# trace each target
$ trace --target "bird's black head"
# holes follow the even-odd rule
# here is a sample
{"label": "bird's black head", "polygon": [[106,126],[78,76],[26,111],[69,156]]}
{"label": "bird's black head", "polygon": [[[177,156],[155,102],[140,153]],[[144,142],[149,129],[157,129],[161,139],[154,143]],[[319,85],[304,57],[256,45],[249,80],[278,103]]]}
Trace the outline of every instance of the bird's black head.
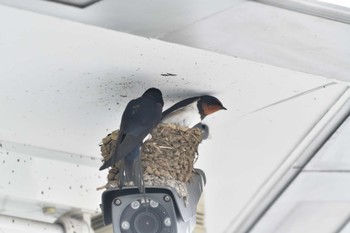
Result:
{"label": "bird's black head", "polygon": [[146,90],[142,96],[144,96],[150,98],[154,100],[158,103],[159,103],[163,106],[164,105],[163,96],[162,98],[162,93],[159,89],[155,88],[148,88],[150,89]]}
{"label": "bird's black head", "polygon": [[220,110],[227,110],[219,100],[215,97],[208,95],[204,95],[202,96],[201,96],[199,101],[198,102],[198,106],[202,119],[206,116],[216,112]]}

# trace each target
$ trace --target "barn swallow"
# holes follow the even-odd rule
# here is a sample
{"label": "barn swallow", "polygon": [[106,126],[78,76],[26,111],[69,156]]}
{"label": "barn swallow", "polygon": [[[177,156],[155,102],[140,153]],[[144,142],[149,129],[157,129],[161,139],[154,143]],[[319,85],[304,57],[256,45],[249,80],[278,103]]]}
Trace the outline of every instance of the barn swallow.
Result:
{"label": "barn swallow", "polygon": [[[160,122],[162,113],[162,108],[164,104],[161,91],[155,88],[150,88],[139,98],[131,100],[127,105],[123,113],[120,126],[120,130],[116,142],[116,149],[111,153],[111,157],[101,166],[100,171],[116,163],[121,160],[123,160],[122,164],[121,178],[129,177],[137,179],[136,176],[140,176],[139,172],[135,172],[133,168],[141,169],[140,151],[143,141],[153,128]],[[138,160],[139,166],[133,163]],[[122,181],[120,185],[124,185]]]}
{"label": "barn swallow", "polygon": [[220,110],[226,110],[226,109],[219,100],[215,97],[208,95],[199,96],[190,98],[181,101],[175,104],[166,110],[162,114],[162,123],[171,123],[176,124],[190,128],[195,126],[200,123],[207,116]]}

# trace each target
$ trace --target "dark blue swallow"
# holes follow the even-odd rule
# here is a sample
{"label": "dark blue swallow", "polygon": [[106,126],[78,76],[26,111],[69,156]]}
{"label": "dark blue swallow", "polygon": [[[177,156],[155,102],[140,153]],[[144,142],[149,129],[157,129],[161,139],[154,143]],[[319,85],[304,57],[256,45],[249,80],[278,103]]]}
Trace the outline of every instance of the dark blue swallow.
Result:
{"label": "dark blue swallow", "polygon": [[215,97],[208,95],[199,96],[190,98],[181,101],[175,104],[166,110],[162,114],[162,123],[171,123],[180,125],[186,127],[191,128],[195,126],[200,123],[207,116],[216,112],[220,110],[226,110],[226,109],[219,100]]}
{"label": "dark blue swallow", "polygon": [[120,175],[121,185],[123,185],[126,178],[139,182],[138,178],[143,175],[139,173],[141,172],[134,169],[141,169],[140,148],[143,142],[143,141],[153,128],[160,122],[162,113],[162,108],[164,104],[161,91],[155,88],[150,88],[139,98],[131,100],[126,107],[123,113],[120,126],[120,130],[116,142],[116,149],[111,153],[111,158],[104,162],[100,169],[102,170],[113,165],[123,159]]}

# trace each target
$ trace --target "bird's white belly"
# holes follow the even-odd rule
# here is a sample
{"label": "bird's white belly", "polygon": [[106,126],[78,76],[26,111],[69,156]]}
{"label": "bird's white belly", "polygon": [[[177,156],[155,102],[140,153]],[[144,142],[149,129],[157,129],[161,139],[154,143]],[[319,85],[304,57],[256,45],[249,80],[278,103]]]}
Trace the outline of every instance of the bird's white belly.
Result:
{"label": "bird's white belly", "polygon": [[168,123],[177,124],[186,127],[191,128],[202,121],[197,107],[197,102],[195,102],[191,104],[178,110],[171,113],[165,118],[162,121],[162,123]]}

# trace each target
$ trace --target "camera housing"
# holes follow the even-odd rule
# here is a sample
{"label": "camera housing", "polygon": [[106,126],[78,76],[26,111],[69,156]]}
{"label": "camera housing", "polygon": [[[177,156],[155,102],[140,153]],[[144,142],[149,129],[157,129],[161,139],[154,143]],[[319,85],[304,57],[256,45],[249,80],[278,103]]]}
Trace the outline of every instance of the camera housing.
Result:
{"label": "camera housing", "polygon": [[168,186],[145,186],[145,193],[140,193],[138,187],[126,187],[122,189],[108,189],[102,195],[102,202],[101,206],[105,225],[113,224],[113,233],[120,233],[189,233],[193,231],[196,223],[196,211],[197,205],[206,181],[204,172],[199,169],[194,169],[191,179],[187,184],[188,198],[186,201],[178,195],[177,191],[173,188]]}

